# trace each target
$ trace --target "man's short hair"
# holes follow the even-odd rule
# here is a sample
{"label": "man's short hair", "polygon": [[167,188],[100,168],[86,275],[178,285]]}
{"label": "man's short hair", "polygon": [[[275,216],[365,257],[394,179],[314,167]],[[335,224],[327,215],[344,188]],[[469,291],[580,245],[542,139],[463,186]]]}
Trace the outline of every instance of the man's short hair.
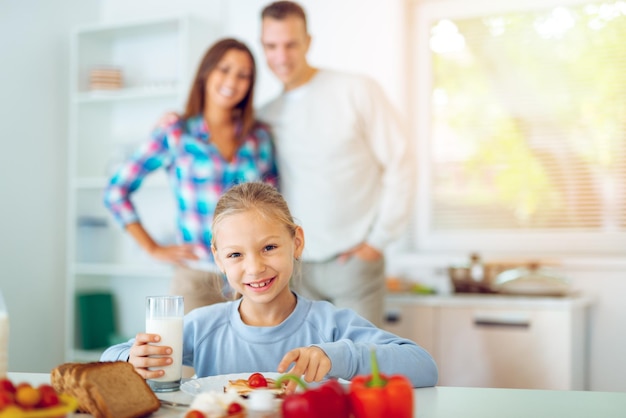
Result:
{"label": "man's short hair", "polygon": [[282,20],[288,17],[293,16],[303,19],[305,30],[307,29],[307,23],[306,14],[303,8],[298,4],[294,2],[290,1],[277,1],[270,4],[263,9],[261,15],[262,19],[266,18],[270,18],[278,20]]}

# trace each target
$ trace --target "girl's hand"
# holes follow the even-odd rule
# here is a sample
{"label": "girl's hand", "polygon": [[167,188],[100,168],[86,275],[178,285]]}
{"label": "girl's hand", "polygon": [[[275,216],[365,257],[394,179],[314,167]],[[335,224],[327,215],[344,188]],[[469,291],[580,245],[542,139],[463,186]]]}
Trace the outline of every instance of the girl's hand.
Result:
{"label": "girl's hand", "polygon": [[198,256],[195,254],[193,245],[174,245],[170,246],[155,246],[150,252],[150,256],[156,259],[177,264],[182,264],[186,260],[199,260]]}
{"label": "girl's hand", "polygon": [[[299,376],[303,376],[305,381],[309,383],[316,381],[320,381],[327,375],[331,368],[331,361],[324,351],[318,347],[302,347],[291,350],[287,353],[278,365],[278,372],[284,374],[290,364],[295,363],[293,367],[286,372],[292,374]],[[287,393],[293,393],[297,385],[295,381],[290,381],[286,389]]]}
{"label": "girl's hand", "polygon": [[[149,343],[155,343],[161,340],[160,336],[156,334],[138,333],[134,343],[130,351],[128,362],[132,364],[137,372],[145,379],[152,379],[161,377],[166,373],[162,370],[148,370],[148,368],[162,367],[172,364],[172,358],[167,356],[172,353],[171,347],[150,345]],[[162,357],[148,357],[157,355]]]}

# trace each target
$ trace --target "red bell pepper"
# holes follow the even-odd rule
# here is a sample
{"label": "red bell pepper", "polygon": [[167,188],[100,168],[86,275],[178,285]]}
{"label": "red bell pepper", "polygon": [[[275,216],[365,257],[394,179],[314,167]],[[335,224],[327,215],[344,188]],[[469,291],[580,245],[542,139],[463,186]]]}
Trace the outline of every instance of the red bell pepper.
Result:
{"label": "red bell pepper", "polygon": [[379,372],[375,351],[373,349],[371,354],[372,370],[371,376],[357,376],[351,381],[349,397],[354,418],[413,418],[414,408],[413,390],[411,382],[407,377],[400,375],[385,376]]}
{"label": "red bell pepper", "polygon": [[277,379],[276,384],[279,388],[284,381],[289,379],[294,380],[304,389],[304,392],[298,392],[287,395],[282,404],[282,418],[350,418],[350,407],[348,395],[340,383],[336,380],[331,380],[315,388],[308,388],[301,378],[290,374],[286,374]]}

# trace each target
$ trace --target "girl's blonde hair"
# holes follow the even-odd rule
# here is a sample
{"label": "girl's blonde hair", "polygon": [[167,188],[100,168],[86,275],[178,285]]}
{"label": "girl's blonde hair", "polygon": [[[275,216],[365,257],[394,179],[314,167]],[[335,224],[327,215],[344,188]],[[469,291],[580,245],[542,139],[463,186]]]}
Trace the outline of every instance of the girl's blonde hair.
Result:
{"label": "girl's blonde hair", "polygon": [[217,248],[215,241],[215,231],[221,221],[226,217],[235,214],[253,210],[265,218],[282,224],[294,238],[298,227],[293,218],[286,202],[283,197],[274,186],[260,182],[248,182],[236,185],[231,188],[221,196],[215,208],[212,226],[213,235],[211,241],[211,245],[215,248]]}

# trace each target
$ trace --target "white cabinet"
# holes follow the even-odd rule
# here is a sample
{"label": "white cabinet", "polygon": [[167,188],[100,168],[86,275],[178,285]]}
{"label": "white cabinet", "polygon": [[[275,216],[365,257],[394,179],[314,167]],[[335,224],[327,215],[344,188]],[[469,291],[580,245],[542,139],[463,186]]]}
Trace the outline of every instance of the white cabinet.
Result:
{"label": "white cabinet", "polygon": [[392,299],[387,304],[385,323],[385,329],[399,336],[415,341],[432,355],[435,351],[436,344],[435,337],[436,333],[435,328],[436,324],[435,309],[430,306],[423,306],[411,303],[393,303]]}
{"label": "white cabinet", "polygon": [[553,298],[498,296],[404,296],[397,295],[388,297],[387,304],[388,321],[386,329],[417,342],[432,354],[439,366],[439,386],[454,386],[572,390],[585,390],[586,355],[585,344],[587,299],[581,298]]}
{"label": "white cabinet", "polygon": [[[70,117],[68,167],[67,314],[66,357],[68,361],[94,359],[100,352],[82,352],[78,328],[85,319],[80,317],[76,302],[77,295],[87,292],[103,291],[114,294],[114,313],[119,335],[132,336],[143,327],[145,295],[167,292],[171,270],[169,266],[155,262],[142,252],[114,221],[103,205],[103,189],[118,164],[146,139],[160,117],[167,111],[182,111],[187,94],[201,56],[215,39],[214,31],[209,24],[187,16],[174,16],[165,18],[119,23],[108,23],[77,28],[72,35],[70,85]],[[175,241],[175,210],[173,197],[164,175],[160,173],[149,176],[133,198],[146,229],[160,242],[166,243]],[[122,85],[120,89],[94,90],[90,79],[93,69],[119,69],[122,75]]]}

